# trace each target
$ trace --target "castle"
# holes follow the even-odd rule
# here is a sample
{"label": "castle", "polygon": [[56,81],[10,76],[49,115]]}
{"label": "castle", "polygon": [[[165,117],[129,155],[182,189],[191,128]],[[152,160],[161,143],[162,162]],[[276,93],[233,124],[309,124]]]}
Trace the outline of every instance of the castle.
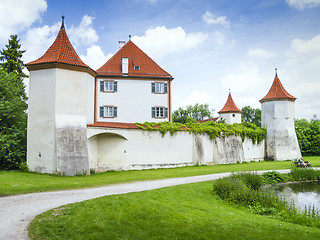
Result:
{"label": "castle", "polygon": [[[45,173],[58,173],[68,175],[87,173],[92,169],[96,171],[140,169],[183,166],[199,164],[215,164],[262,160],[266,158],[281,160],[302,158],[294,127],[294,103],[296,99],[285,90],[276,74],[272,87],[266,96],[260,100],[262,108],[262,126],[267,129],[267,138],[258,144],[254,144],[247,139],[243,142],[239,136],[233,136],[211,140],[207,136],[182,132],[162,137],[159,132],[147,132],[138,128],[134,122],[152,122],[171,121],[171,82],[174,78],[157,64],[130,40],[126,43],[122,42],[120,50],[96,71],[87,66],[78,56],[68,38],[62,21],[61,28],[54,42],[41,58],[26,64],[30,74],[28,119],[27,162],[30,170]],[[241,111],[235,104],[230,93],[225,106],[218,112],[229,124],[241,122]]]}

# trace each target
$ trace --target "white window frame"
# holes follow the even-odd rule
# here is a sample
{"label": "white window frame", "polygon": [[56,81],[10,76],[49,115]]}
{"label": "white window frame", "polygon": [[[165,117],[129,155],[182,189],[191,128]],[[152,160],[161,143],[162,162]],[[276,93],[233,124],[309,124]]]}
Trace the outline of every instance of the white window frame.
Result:
{"label": "white window frame", "polygon": [[100,109],[100,118],[116,118],[117,116],[117,106],[101,106]]}
{"label": "white window frame", "polygon": [[161,118],[163,119],[168,118],[168,108],[166,107],[158,106],[154,106],[156,107],[152,107],[152,118]]}
{"label": "white window frame", "polygon": [[155,93],[164,93],[164,83],[162,82],[155,82]]}
{"label": "white window frame", "polygon": [[114,81],[104,81],[104,92],[113,92],[114,90]]}

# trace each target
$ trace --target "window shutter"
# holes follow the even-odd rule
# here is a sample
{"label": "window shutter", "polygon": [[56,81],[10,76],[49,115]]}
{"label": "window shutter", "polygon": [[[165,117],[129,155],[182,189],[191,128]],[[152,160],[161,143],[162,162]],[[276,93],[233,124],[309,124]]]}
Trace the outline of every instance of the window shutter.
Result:
{"label": "window shutter", "polygon": [[152,107],[152,118],[155,118],[155,107]]}
{"label": "window shutter", "polygon": [[167,93],[168,91],[168,83],[164,83],[164,93]]}
{"label": "window shutter", "polygon": [[104,81],[100,81],[100,92],[104,92]]}
{"label": "window shutter", "polygon": [[166,106],[164,109],[164,117],[167,118],[168,118],[168,108]]}
{"label": "window shutter", "polygon": [[114,92],[117,92],[117,81],[115,81],[113,82],[114,86]]}
{"label": "window shutter", "polygon": [[104,107],[102,106],[100,106],[100,116],[101,118],[104,117]]}
{"label": "window shutter", "polygon": [[151,92],[154,93],[155,93],[155,83],[151,83]]}
{"label": "window shutter", "polygon": [[117,107],[113,107],[113,117],[117,117]]}

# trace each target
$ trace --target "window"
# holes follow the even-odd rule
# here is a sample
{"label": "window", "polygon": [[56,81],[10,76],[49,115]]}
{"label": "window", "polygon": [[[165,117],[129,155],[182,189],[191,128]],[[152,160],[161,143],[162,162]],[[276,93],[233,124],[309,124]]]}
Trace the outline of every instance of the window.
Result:
{"label": "window", "polygon": [[232,117],[235,117],[235,114],[232,114]]}
{"label": "window", "polygon": [[100,117],[103,118],[113,118],[117,117],[117,107],[115,106],[100,106]]}
{"label": "window", "polygon": [[168,108],[166,107],[152,107],[152,118],[168,118]]}
{"label": "window", "polygon": [[167,93],[168,85],[167,83],[159,82],[153,82],[151,85],[151,92],[154,93]]}
{"label": "window", "polygon": [[134,70],[140,70],[140,66],[134,66]]}
{"label": "window", "polygon": [[109,81],[104,80],[100,81],[100,92],[117,92],[117,81]]}

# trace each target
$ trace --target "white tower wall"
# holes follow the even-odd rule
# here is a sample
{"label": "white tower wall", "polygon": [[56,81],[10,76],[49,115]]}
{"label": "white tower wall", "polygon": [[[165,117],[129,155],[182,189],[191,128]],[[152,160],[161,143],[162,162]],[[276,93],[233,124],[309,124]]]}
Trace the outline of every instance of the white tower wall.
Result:
{"label": "white tower wall", "polygon": [[[87,115],[93,111],[93,99],[89,100],[91,94],[89,86],[93,86],[94,82],[94,78],[86,72],[55,68],[54,69],[38,70],[30,71],[29,103],[28,118],[28,153],[27,160],[31,171],[33,171],[71,175],[79,173],[87,173],[89,169],[87,142]],[[89,84],[91,80],[92,84]]]}
{"label": "white tower wall", "polygon": [[294,101],[282,100],[276,101],[269,101],[261,103],[261,121],[262,127],[267,128],[266,147],[266,158],[275,160],[279,161],[284,160],[292,160],[301,158],[301,154],[295,130],[294,125]]}
{"label": "white tower wall", "polygon": [[224,121],[228,124],[241,123],[241,113],[222,113],[220,114],[220,118],[222,118],[226,120]]}

